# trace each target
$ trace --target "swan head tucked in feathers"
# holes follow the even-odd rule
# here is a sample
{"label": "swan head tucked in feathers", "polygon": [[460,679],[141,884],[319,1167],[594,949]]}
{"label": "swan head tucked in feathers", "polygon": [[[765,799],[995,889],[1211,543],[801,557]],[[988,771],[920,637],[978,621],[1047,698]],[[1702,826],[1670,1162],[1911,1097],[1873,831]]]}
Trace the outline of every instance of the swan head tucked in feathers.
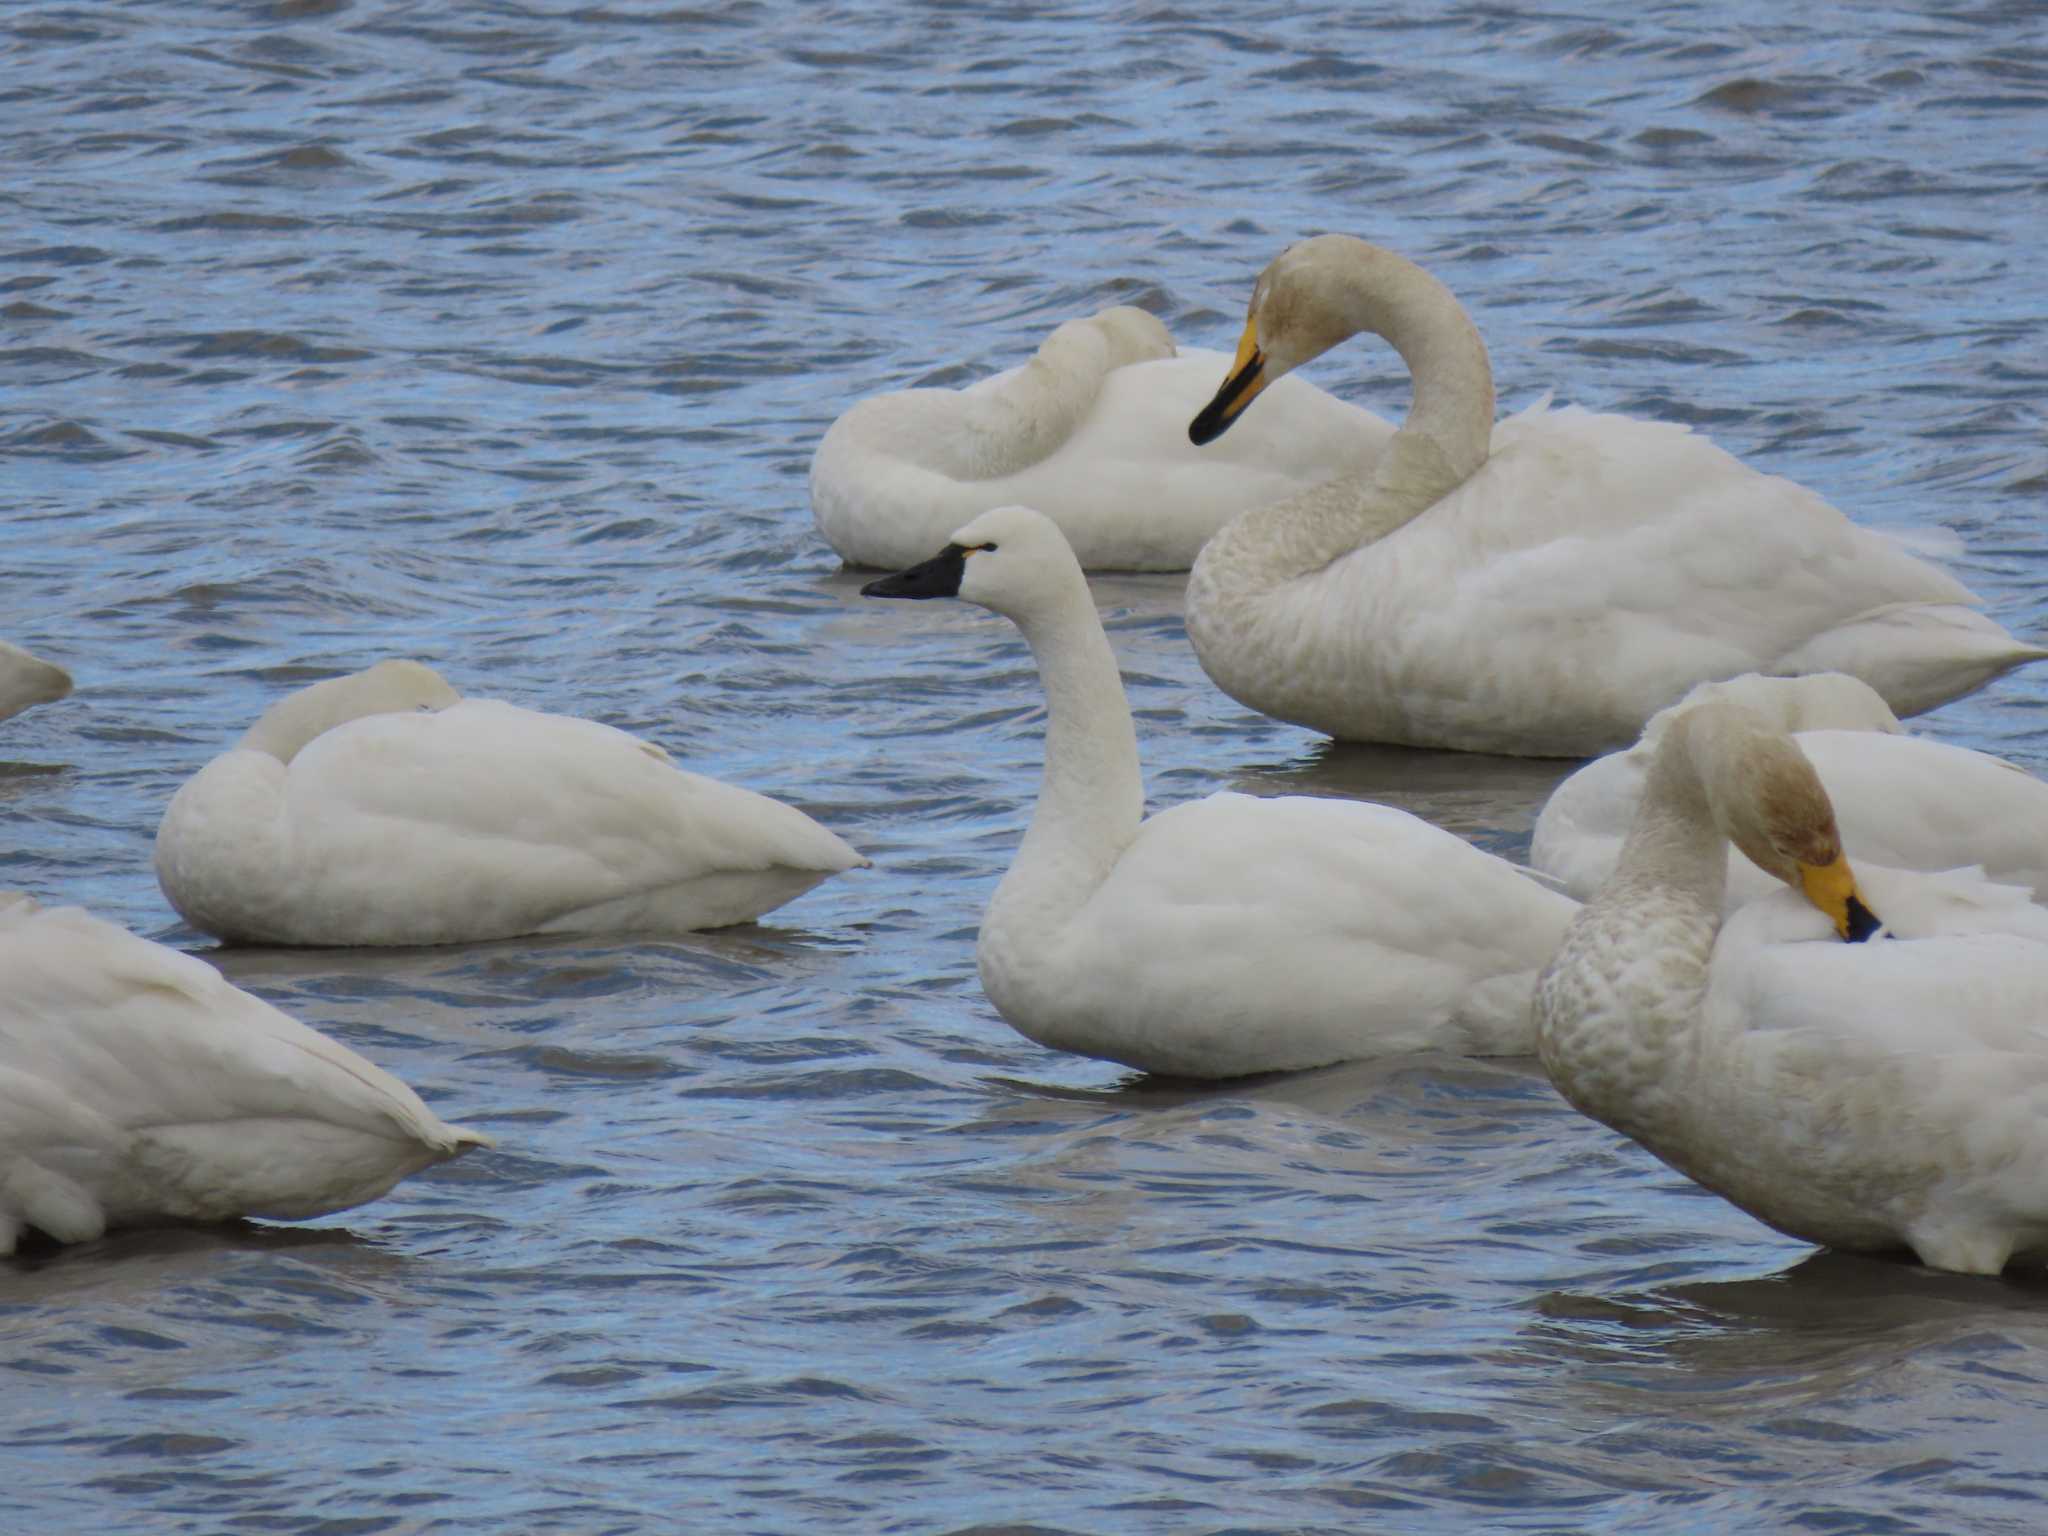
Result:
{"label": "swan head tucked in feathers", "polygon": [[1831,920],[1842,938],[1854,941],[1869,937],[1881,925],[1862,900],[1844,852],[1832,805],[1816,771],[1792,737],[1768,715],[1734,692],[1711,692],[1671,711],[1650,772],[1660,796],[1703,796],[1716,828],[1760,869],[1800,891]]}
{"label": "swan head tucked in feathers", "polygon": [[286,763],[320,734],[352,720],[378,714],[409,712],[416,709],[441,710],[459,702],[461,695],[432,669],[414,660],[387,660],[362,671],[314,684],[287,696],[270,707],[241,739],[239,747],[267,753]]}
{"label": "swan head tucked in feathers", "polygon": [[1050,519],[1028,506],[1006,506],[987,511],[956,531],[947,547],[931,559],[863,586],[864,596],[910,598],[957,597],[1022,623],[1086,589],[1086,579],[1065,537]]}
{"label": "swan head tucked in feathers", "polygon": [[1906,730],[1878,692],[1860,679],[1841,673],[1816,673],[1791,678],[1749,673],[1735,678],[1697,684],[1679,702],[1660,711],[1645,724],[1638,747],[1653,752],[1672,720],[1713,699],[1733,699],[1786,733],[1815,730],[1859,730],[1902,735]]}

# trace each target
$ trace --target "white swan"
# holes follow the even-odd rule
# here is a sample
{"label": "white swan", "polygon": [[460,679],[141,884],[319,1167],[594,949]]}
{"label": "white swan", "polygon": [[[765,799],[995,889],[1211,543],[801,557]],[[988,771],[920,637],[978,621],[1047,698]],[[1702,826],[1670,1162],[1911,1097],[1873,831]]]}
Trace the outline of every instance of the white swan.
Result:
{"label": "white swan", "polygon": [[[1765,1222],[1797,1238],[1855,1251],[1908,1247],[1934,1268],[1995,1273],[2013,1256],[2048,1257],[2048,908],[1972,872],[1929,875],[1848,866],[1824,789],[1797,745],[1766,716],[1727,696],[1710,698],[1667,721],[1643,785],[1641,806],[1614,872],[1574,921],[1535,993],[1539,1057],[1566,1099]],[[1725,838],[1792,887],[1741,906],[1724,922]]]}
{"label": "white swan", "polygon": [[[1681,703],[1652,717],[1635,747],[1591,761],[1557,786],[1535,821],[1529,862],[1583,901],[1610,873],[1637,807],[1646,775],[1670,720],[1710,696],[1734,697],[1794,737],[1827,791],[1845,847],[1861,862],[1926,872],[1975,865],[1994,881],[2029,887],[2048,900],[2048,786],[2001,758],[1907,734],[1874,689],[1844,674],[1817,674],[1796,678],[1745,677],[1696,687]],[[1776,887],[1777,881],[1730,849],[1727,904],[1732,909]]]}
{"label": "white swan", "polygon": [[271,707],[234,747],[181,787],[159,825],[154,862],[164,894],[190,924],[227,940],[293,945],[426,945],[559,932],[682,931],[749,921],[837,873],[868,862],[836,836],[787,804],[674,767],[663,750],[603,724],[460,696],[433,671],[414,661],[390,661],[298,691]]}
{"label": "white swan", "polygon": [[1222,383],[1230,358],[1215,351],[1176,348],[1163,323],[1141,309],[1118,307],[1059,326],[1029,362],[960,390],[921,388],[874,397],[854,405],[833,424],[816,450],[809,477],[814,519],[825,540],[849,564],[896,568],[924,558],[970,516],[1016,501],[1036,506],[1060,524],[1085,568],[1108,570],[1186,570],[1203,542],[1230,516],[1323,480],[1364,469],[1394,433],[1391,423],[1296,379],[1284,387],[1280,418],[1215,453],[1198,453],[1186,438],[1186,420]]}
{"label": "white swan", "polygon": [[1384,336],[1408,363],[1415,385],[1410,413],[1371,471],[1238,516],[1202,548],[1186,590],[1187,629],[1203,666],[1225,693],[1264,713],[1345,739],[1528,755],[1585,756],[1631,743],[1647,719],[1698,682],[1754,672],[1846,671],[1872,685],[1900,716],[1921,712],[2048,652],[2017,640],[1976,611],[1966,588],[1787,480],[1755,472],[1683,427],[1540,405],[1493,427],[1494,393],[1484,345],[1454,296],[1420,267],[1358,239],[1328,234],[1289,247],[1260,276],[1231,377],[1189,429],[1195,442],[1213,440],[1280,376],[1361,330]]}
{"label": "white swan", "polygon": [[25,1227],[66,1243],[93,1239],[110,1227],[252,1216],[291,1220],[342,1210],[379,1197],[405,1176],[491,1141],[484,1135],[443,1122],[402,1082],[348,1049],[230,983],[209,966],[74,908],[44,909],[18,892],[0,893],[0,1254],[12,1253]]}
{"label": "white swan", "polygon": [[0,721],[35,705],[64,698],[72,691],[73,681],[67,672],[8,642],[0,641]]}
{"label": "white swan", "polygon": [[1143,789],[1133,727],[1116,663],[1080,567],[1055,526],[1030,508],[998,508],[968,523],[938,557],[863,588],[871,597],[960,597],[1015,620],[1035,656],[1048,697],[1044,782],[1030,826],[983,919],[976,954],[985,994],[1016,1030],[1043,1045],[1181,1077],[1226,1077],[1420,1049],[1507,1055],[1531,1050],[1530,995],[1536,971],[1553,950],[1576,905],[1520,870],[1401,810],[1358,801],[1220,793],[1143,820]]}

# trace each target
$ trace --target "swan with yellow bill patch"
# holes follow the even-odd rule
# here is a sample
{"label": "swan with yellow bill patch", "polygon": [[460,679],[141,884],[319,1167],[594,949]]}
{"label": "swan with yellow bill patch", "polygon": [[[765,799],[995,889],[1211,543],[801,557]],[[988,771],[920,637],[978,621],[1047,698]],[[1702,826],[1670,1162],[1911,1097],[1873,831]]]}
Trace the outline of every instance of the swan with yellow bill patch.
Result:
{"label": "swan with yellow bill patch", "polygon": [[1584,756],[1632,743],[1647,720],[1700,682],[1748,673],[1844,672],[1863,679],[1902,717],[1932,708],[2048,651],[2015,638],[1982,614],[1963,585],[1789,481],[1754,471],[1684,426],[1540,404],[1495,425],[1491,368],[1478,331],[1450,291],[1415,264],[1360,239],[1327,234],[1290,246],[1260,276],[1229,377],[1188,428],[1194,443],[1206,444],[1282,405],[1261,403],[1292,370],[1360,331],[1385,337],[1413,375],[1411,410],[1368,469],[1237,515],[1200,550],[1186,590],[1186,628],[1203,667],[1224,692],[1257,711],[1343,739],[1534,756]]}
{"label": "swan with yellow bill patch", "polygon": [[[1932,1268],[1994,1274],[2012,1260],[2048,1261],[2048,913],[2024,889],[1992,883],[1973,870],[1926,874],[1850,864],[1822,783],[1789,734],[1738,697],[1710,692],[1669,719],[1645,777],[1637,816],[1611,875],[1573,921],[1536,989],[1537,1054],[1566,1099],[1757,1218],[1796,1238],[1852,1251],[1910,1250]],[[1722,916],[1729,842],[1788,887]]]}

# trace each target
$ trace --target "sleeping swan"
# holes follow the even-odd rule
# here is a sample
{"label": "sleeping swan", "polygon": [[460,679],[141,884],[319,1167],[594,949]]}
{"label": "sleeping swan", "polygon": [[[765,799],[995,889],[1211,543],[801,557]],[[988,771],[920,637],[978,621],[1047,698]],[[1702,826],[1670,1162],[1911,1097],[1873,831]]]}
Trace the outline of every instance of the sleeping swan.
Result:
{"label": "sleeping swan", "polygon": [[1537,756],[1583,756],[1628,745],[1651,715],[1698,682],[1749,673],[1847,672],[1870,684],[1901,717],[1930,709],[2048,651],[2016,640],[1975,610],[1967,589],[1788,481],[1755,472],[1683,427],[1540,405],[1493,428],[1494,395],[1486,350],[1451,292],[1413,263],[1352,237],[1325,234],[1290,247],[1259,278],[1231,377],[1189,428],[1197,444],[1224,434],[1280,376],[1362,330],[1386,337],[1408,364],[1415,386],[1410,413],[1371,471],[1239,515],[1201,549],[1186,591],[1186,627],[1203,667],[1224,692],[1256,710],[1343,739]]}
{"label": "sleeping swan", "polygon": [[1198,453],[1186,439],[1185,421],[1221,384],[1230,358],[1215,351],[1176,348],[1163,323],[1143,310],[1121,306],[1059,326],[1027,363],[961,390],[922,388],[877,396],[854,405],[831,426],[814,455],[809,482],[815,521],[826,542],[849,564],[896,568],[923,559],[969,517],[996,506],[1020,501],[1041,508],[1061,526],[1086,569],[1185,571],[1202,543],[1231,515],[1339,475],[1362,472],[1393,434],[1391,423],[1296,379],[1285,386],[1278,420],[1259,425],[1219,453]]}
{"label": "sleeping swan", "polygon": [[[1652,718],[1636,746],[1585,765],[1556,788],[1536,820],[1529,861],[1581,900],[1589,898],[1612,870],[1664,732],[1674,717],[1710,696],[1735,697],[1793,736],[1829,795],[1845,847],[1861,861],[1928,872],[1973,864],[1995,881],[2025,886],[2048,900],[2048,785],[1995,756],[1905,734],[1892,712],[1869,686],[1840,673],[1794,678],[1745,677],[1696,687],[1683,701]],[[1776,882],[1731,848],[1726,892],[1729,910],[1776,887]]]}
{"label": "sleeping swan", "polygon": [[230,984],[212,967],[73,908],[44,909],[18,892],[0,893],[0,1254],[12,1253],[25,1227],[67,1243],[94,1239],[110,1227],[256,1216],[290,1221],[342,1210],[379,1197],[407,1175],[490,1142],[487,1136],[442,1122],[406,1085],[359,1055]]}
{"label": "sleeping swan", "polygon": [[73,683],[67,672],[8,642],[0,641],[0,721],[35,705],[64,698],[72,691]]}
{"label": "sleeping swan", "polygon": [[1005,1021],[1039,1044],[1174,1076],[1222,1078],[1425,1048],[1489,1056],[1531,1050],[1530,993],[1537,970],[1553,951],[1576,904],[1503,861],[1401,810],[1358,801],[1220,793],[1143,819],[1143,789],[1133,726],[1116,664],[1079,565],[1054,524],[1033,510],[1012,506],[973,519],[936,558],[862,589],[875,597],[961,597],[1014,620],[1032,649],[1048,696],[1044,781],[1030,826],[982,921],[976,956],[985,993]]}
{"label": "sleeping swan", "polygon": [[165,895],[188,923],[226,940],[289,945],[428,945],[551,933],[692,930],[748,921],[866,859],[803,813],[766,797],[679,769],[660,748],[595,722],[462,697],[433,671],[414,661],[389,661],[299,691],[274,704],[240,741],[178,790],[158,830],[154,862]]}
{"label": "sleeping swan", "polygon": [[[1537,1043],[1544,1067],[1567,1100],[1764,1222],[1796,1238],[1849,1250],[1912,1249],[1924,1264],[1947,1270],[1994,1274],[2012,1258],[2048,1259],[2048,908],[1972,872],[1931,875],[1849,866],[1824,789],[1798,746],[1767,716],[1728,696],[1709,697],[1667,721],[1643,782],[1640,808],[1614,871],[1576,918],[1536,990]],[[1790,886],[1723,915],[1726,841]]]}

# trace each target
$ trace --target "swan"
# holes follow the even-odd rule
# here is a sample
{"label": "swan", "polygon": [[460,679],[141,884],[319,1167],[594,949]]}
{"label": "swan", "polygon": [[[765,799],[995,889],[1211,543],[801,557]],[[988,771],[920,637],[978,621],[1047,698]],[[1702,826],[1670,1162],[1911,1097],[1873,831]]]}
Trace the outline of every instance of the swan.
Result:
{"label": "swan", "polygon": [[1408,363],[1415,385],[1410,413],[1369,471],[1239,514],[1200,550],[1186,588],[1186,626],[1202,666],[1225,693],[1258,711],[1344,739],[1533,756],[1584,756],[1628,745],[1651,715],[1698,682],[1753,672],[1845,671],[1872,685],[1900,716],[1926,711],[2048,651],[2017,640],[1977,611],[1965,587],[1787,480],[1755,472],[1684,427],[1540,404],[1493,427],[1494,393],[1486,351],[1471,321],[1446,287],[1410,261],[1353,237],[1326,234],[1288,247],[1259,277],[1230,377],[1188,428],[1194,443],[1214,441],[1284,374],[1361,330],[1384,336]]}
{"label": "swan", "polygon": [[[1927,874],[1848,864],[1825,789],[1797,744],[1770,717],[1734,696],[1714,696],[1668,720],[1645,775],[1639,809],[1614,871],[1576,917],[1535,990],[1538,1057],[1571,1104],[1639,1142],[1662,1160],[1783,1233],[1834,1248],[1869,1251],[1908,1248],[1934,1269],[1994,1274],[2013,1257],[2048,1258],[2048,910],[1973,871]],[[1723,917],[1727,841],[1788,885]]]}
{"label": "swan", "polygon": [[19,892],[0,893],[0,1255],[12,1253],[25,1227],[67,1244],[96,1238],[110,1227],[252,1216],[292,1220],[343,1210],[377,1198],[413,1172],[491,1143],[489,1136],[443,1122],[405,1084],[357,1054],[232,984],[200,960],[146,940],[75,907],[45,908]]}
{"label": "swan", "polygon": [[[1662,736],[1675,716],[1712,696],[1736,697],[1794,736],[1828,793],[1845,846],[1861,861],[1926,872],[1973,864],[1997,882],[2026,886],[2048,899],[2048,785],[1994,756],[1907,734],[1877,692],[1846,674],[1817,674],[1796,678],[1745,677],[1696,687],[1683,701],[1652,718],[1635,747],[1589,762],[1556,788],[1536,819],[1529,862],[1583,901],[1593,893],[1613,867]],[[1726,900],[1730,910],[1776,887],[1769,875],[1730,850]]]}
{"label": "swan", "polygon": [[0,641],[0,721],[35,705],[64,698],[73,690],[73,680],[64,669],[47,662],[8,642]]}
{"label": "swan", "polygon": [[1164,324],[1142,309],[1117,307],[1060,325],[1025,364],[960,390],[920,387],[855,403],[826,433],[812,459],[810,491],[816,525],[828,544],[849,564],[895,569],[922,560],[969,517],[996,506],[1023,501],[1053,516],[1088,569],[1184,571],[1205,539],[1230,515],[1334,476],[1362,471],[1395,431],[1390,422],[1295,379],[1284,386],[1281,417],[1216,453],[1198,453],[1186,439],[1185,420],[1218,388],[1230,359],[1223,352],[1176,348]]}
{"label": "swan", "polygon": [[1080,566],[1055,524],[1034,510],[1010,506],[971,520],[935,558],[862,588],[869,597],[959,597],[1012,619],[1025,634],[1048,698],[1044,780],[1029,828],[983,919],[975,955],[985,994],[1005,1021],[1040,1045],[1179,1077],[1223,1078],[1426,1048],[1488,1056],[1531,1051],[1530,989],[1577,905],[1513,866],[1410,814],[1378,804],[1301,796],[1259,798],[1225,791],[1147,818],[1134,729],[1114,657]]}
{"label": "swan", "polygon": [[462,696],[419,662],[395,660],[300,690],[273,705],[239,741],[180,788],[162,818],[155,845],[155,870],[167,899],[192,926],[231,941],[295,945],[417,945],[468,942],[535,934],[690,930],[746,922],[867,859],[798,810],[755,793],[676,768],[663,750],[603,724]]}

